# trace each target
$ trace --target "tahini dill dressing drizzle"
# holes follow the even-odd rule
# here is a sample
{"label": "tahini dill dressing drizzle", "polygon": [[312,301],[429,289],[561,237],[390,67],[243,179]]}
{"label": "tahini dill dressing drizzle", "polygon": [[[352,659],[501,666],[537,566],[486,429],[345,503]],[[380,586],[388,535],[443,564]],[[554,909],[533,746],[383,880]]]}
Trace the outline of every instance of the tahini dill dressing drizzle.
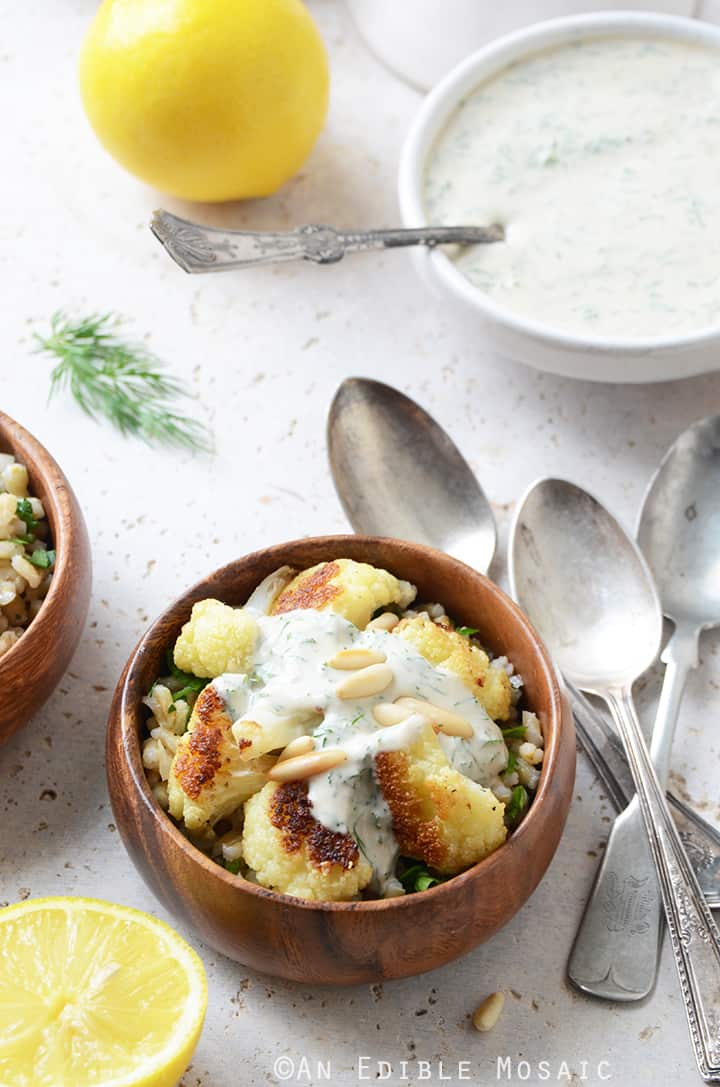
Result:
{"label": "tahini dill dressing drizzle", "polygon": [[[234,720],[247,718],[267,727],[280,718],[297,724],[296,735],[312,732],[319,747],[342,747],[348,760],[336,769],[309,779],[309,794],[315,818],[333,831],[352,834],[374,871],[373,886],[380,894],[388,887],[398,853],[390,813],[373,776],[373,760],[377,751],[407,749],[424,726],[424,718],[416,715],[391,728],[379,728],[372,714],[373,705],[408,694],[462,714],[473,726],[474,736],[468,740],[440,735],[440,741],[450,762],[464,775],[487,787],[507,765],[507,749],[500,730],[458,677],[429,663],[406,640],[381,630],[360,631],[351,623],[334,613],[300,610],[277,616],[261,616],[257,619],[259,631],[252,676],[221,676],[213,681]],[[394,683],[379,695],[350,702],[337,697],[336,689],[345,674],[327,665],[340,650],[361,646],[382,651],[394,673]]]}

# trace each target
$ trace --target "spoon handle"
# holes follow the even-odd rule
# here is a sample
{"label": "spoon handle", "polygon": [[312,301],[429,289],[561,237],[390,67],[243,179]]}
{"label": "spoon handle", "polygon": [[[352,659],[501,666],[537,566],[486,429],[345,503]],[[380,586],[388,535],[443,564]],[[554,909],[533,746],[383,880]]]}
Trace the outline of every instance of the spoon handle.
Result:
{"label": "spoon handle", "polygon": [[[636,794],[614,822],[568,961],[568,977],[582,991],[607,1000],[636,1001],[646,997],[655,985],[661,943],[663,914],[662,901],[638,799]],[[652,736],[651,755],[658,779],[666,784],[670,755],[683,691],[690,669],[697,665],[697,637],[693,631],[677,628],[663,655],[667,664],[660,701]]]}
{"label": "spoon handle", "polygon": [[[609,722],[581,692],[566,682],[573,708],[578,739],[584,751],[597,773],[618,813],[625,809],[636,792],[620,740]],[[673,810],[673,817],[707,902],[711,909],[720,909],[720,833],[701,816],[669,791],[666,796]],[[645,839],[644,823],[641,831]]]}
{"label": "spoon handle", "polygon": [[624,743],[657,873],[697,1064],[701,1074],[707,1082],[720,1082],[720,933],[706,904],[669,810],[663,790],[656,775],[634,706],[630,689],[606,691],[607,702]]}
{"label": "spoon handle", "polygon": [[316,224],[307,225],[288,232],[253,232],[221,229],[194,223],[159,209],[153,216],[150,228],[174,261],[188,273],[218,272],[272,263],[307,260],[320,264],[336,263],[348,252],[419,245],[431,247],[448,244],[489,244],[504,240],[504,232],[501,226],[478,227],[460,226],[358,231],[339,231],[329,226]]}
{"label": "spoon handle", "polygon": [[662,687],[653,730],[650,751],[658,778],[665,783],[669,772],[670,756],[681,703],[690,672],[699,666],[698,649],[698,637],[696,633],[677,626],[660,659],[666,664]]}

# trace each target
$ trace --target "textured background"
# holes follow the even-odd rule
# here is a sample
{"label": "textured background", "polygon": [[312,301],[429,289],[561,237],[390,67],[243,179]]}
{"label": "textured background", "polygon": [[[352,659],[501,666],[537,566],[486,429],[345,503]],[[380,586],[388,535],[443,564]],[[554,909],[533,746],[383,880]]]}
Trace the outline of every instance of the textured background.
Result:
{"label": "textured background", "polygon": [[[165,257],[146,227],[158,197],[118,169],[97,146],[81,115],[75,84],[76,49],[96,5],[90,0],[3,2],[5,30],[0,69],[13,94],[4,114],[2,261],[2,408],[34,431],[64,466],[84,507],[94,547],[95,585],[88,627],[70,671],[43,713],[0,753],[0,901],[57,893],[99,895],[164,915],[131,867],[112,823],[103,770],[104,725],[113,686],[134,643],[150,619],[182,588],[238,554],[290,537],[347,528],[327,471],[324,442],[325,415],[335,388],[346,375],[363,374],[391,381],[431,409],[454,437],[482,480],[502,523],[500,578],[509,507],[536,475],[563,474],[595,491],[631,526],[650,473],[679,430],[720,405],[720,374],[651,388],[591,385],[542,375],[491,357],[472,325],[458,322],[416,282],[407,254],[361,255],[331,269],[297,266],[206,279],[186,277]],[[281,1055],[296,1063],[289,1082],[307,1082],[305,1055],[317,1083],[316,1060],[332,1061],[333,1083],[358,1082],[358,1055],[395,1062],[394,1083],[406,1058],[411,1082],[420,1078],[414,1060],[445,1060],[443,1075],[459,1080],[458,1061],[469,1061],[474,1080],[495,1082],[497,1056],[549,1062],[553,1081],[568,1066],[574,1082],[598,1082],[597,1062],[608,1060],[615,1083],[695,1085],[697,1080],[671,958],[665,951],[656,993],[641,1007],[608,1006],[579,998],[564,983],[564,963],[610,820],[610,809],[581,757],[575,801],[557,858],[535,896],[492,943],[435,974],[400,983],[342,991],[310,989],[257,976],[199,945],[211,978],[207,1027],[184,1087],[277,1083],[272,1063]],[[279,228],[315,220],[358,226],[396,222],[395,170],[403,135],[421,99],[372,60],[338,2],[319,0],[312,5],[330,49],[334,83],[330,123],[304,173],[274,200],[220,209],[194,209],[210,222]],[[191,386],[198,399],[197,411],[215,430],[218,454],[211,460],[147,450],[85,420],[69,402],[45,403],[49,363],[32,354],[31,329],[61,307],[73,312],[116,309]],[[706,816],[717,821],[720,742],[714,729],[720,674],[719,638],[704,638],[702,671],[691,680],[673,762],[677,786]],[[480,998],[498,987],[513,991],[495,1032],[482,1037],[468,1028],[468,1015]],[[651,676],[642,689],[644,719],[651,720],[659,678]]]}

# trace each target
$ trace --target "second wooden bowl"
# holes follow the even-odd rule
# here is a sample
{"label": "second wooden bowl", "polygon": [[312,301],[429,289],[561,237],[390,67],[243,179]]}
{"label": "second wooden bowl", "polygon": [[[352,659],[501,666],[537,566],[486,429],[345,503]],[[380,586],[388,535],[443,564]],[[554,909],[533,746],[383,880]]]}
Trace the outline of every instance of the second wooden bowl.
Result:
{"label": "second wooden bowl", "polygon": [[81,636],[88,610],[91,587],[91,561],[88,534],[79,504],[64,474],[45,448],[29,432],[8,416],[0,412],[0,452],[8,452],[27,467],[30,479],[30,492],[41,500],[47,515],[56,559],[51,586],[40,610],[16,644],[0,658],[0,742],[6,740],[29,720],[54,690],[67,668]]}
{"label": "second wooden bowl", "polygon": [[[189,590],[154,623],[131,656],[116,691],[107,734],[108,783],[115,819],[129,853],[151,888],[166,907],[196,929],[200,937],[231,958],[263,972],[308,983],[365,983],[417,974],[441,966],[489,938],[516,913],[540,881],[558,845],[572,796],[575,767],[573,719],[561,693],[548,655],[528,620],[494,583],[458,561],[424,546],[375,537],[329,536],[278,545],[231,563]],[[420,600],[440,602],[456,620],[477,628],[484,643],[497,654],[507,654],[524,680],[528,706],[539,714],[546,740],[546,754],[538,791],[527,818],[502,847],[470,870],[425,892],[395,899],[344,903],[311,903],[273,892],[233,876],[194,847],[156,803],[141,763],[141,739],[146,715],[140,700],[164,668],[164,657],[197,600],[210,596],[240,606],[263,578],[285,563],[300,569],[338,557],[370,562],[416,584]]]}

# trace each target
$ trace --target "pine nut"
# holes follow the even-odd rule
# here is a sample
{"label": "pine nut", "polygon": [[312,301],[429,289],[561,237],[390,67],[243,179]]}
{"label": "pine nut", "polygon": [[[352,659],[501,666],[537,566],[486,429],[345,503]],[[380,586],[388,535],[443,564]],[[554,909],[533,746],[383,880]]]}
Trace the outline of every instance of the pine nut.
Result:
{"label": "pine nut", "polygon": [[382,727],[390,727],[399,724],[408,719],[412,715],[412,711],[408,708],[394,703],[381,703],[373,707],[373,715],[377,723]]}
{"label": "pine nut", "polygon": [[282,762],[292,758],[307,754],[315,749],[315,739],[311,736],[307,735],[303,735],[290,742],[278,757],[278,762]]}
{"label": "pine nut", "polygon": [[278,763],[269,771],[267,776],[269,780],[282,783],[304,780],[328,771],[340,765],[347,760],[347,754],[340,749],[326,749],[288,759]]}
{"label": "pine nut", "polygon": [[477,1008],[473,1014],[472,1019],[473,1024],[476,1029],[481,1032],[486,1032],[491,1030],[496,1024],[502,1012],[505,1001],[505,993],[498,991],[487,997]]}
{"label": "pine nut", "polygon": [[474,734],[472,726],[465,718],[451,711],[424,700],[411,697],[402,697],[396,700],[395,704],[406,707],[412,711],[427,717],[436,729],[447,735],[470,739]]}
{"label": "pine nut", "polygon": [[364,647],[360,647],[339,651],[328,663],[329,667],[340,670],[356,670],[376,664],[384,663],[387,659],[384,653]]}
{"label": "pine nut", "polygon": [[389,632],[393,630],[398,625],[400,621],[397,615],[389,611],[383,613],[379,616],[368,623],[365,629],[372,630],[383,630]]}
{"label": "pine nut", "polygon": [[351,700],[373,696],[380,693],[390,686],[394,679],[394,673],[391,667],[385,663],[378,663],[362,669],[355,671],[336,687],[336,696],[343,700]]}

